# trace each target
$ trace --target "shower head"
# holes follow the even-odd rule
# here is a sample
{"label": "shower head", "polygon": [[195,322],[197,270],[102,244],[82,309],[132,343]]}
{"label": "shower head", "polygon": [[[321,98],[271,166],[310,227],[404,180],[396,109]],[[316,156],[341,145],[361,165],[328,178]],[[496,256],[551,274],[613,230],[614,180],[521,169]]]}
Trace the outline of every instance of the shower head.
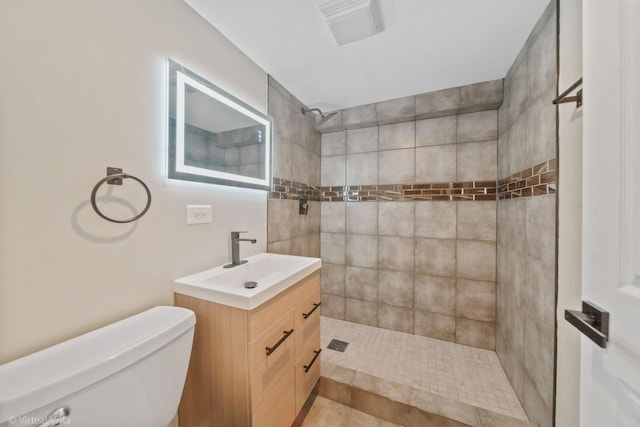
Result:
{"label": "shower head", "polygon": [[337,114],[337,111],[327,113],[323,113],[320,109],[317,108],[307,109],[303,107],[301,109],[303,115],[306,115],[307,112],[317,112],[320,116],[320,121],[316,122],[316,126],[320,126],[326,122],[336,114]]}

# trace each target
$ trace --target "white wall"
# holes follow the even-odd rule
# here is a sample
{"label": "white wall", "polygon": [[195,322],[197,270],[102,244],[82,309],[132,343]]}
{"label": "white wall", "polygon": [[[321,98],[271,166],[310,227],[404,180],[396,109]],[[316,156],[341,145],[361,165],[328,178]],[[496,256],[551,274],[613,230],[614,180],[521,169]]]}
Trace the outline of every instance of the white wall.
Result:
{"label": "white wall", "polygon": [[[166,88],[165,65],[169,56],[263,111],[267,110],[267,75],[181,0],[38,1],[32,0],[4,0],[0,1],[0,233],[0,364],[159,304],[173,304],[172,279],[226,262],[229,256],[229,230],[248,230],[259,244],[242,246],[241,254],[246,256],[266,250],[266,192],[167,180],[164,173],[166,129]],[[87,203],[94,184],[104,176],[106,166],[117,166],[147,182],[154,197],[149,213],[133,225],[111,224],[99,218]],[[186,226],[185,205],[190,204],[213,204],[213,224]],[[143,201],[136,183],[126,179],[124,187],[111,190],[139,208]]]}
{"label": "white wall", "polygon": [[[559,192],[558,293],[557,317],[558,321],[558,337],[556,395],[556,426],[575,427],[579,426],[579,401],[580,333],[564,319],[564,309],[581,309],[581,282],[582,184],[582,110],[576,110],[575,103],[559,105]],[[560,0],[560,60],[559,91],[563,91],[582,76],[582,0]]]}

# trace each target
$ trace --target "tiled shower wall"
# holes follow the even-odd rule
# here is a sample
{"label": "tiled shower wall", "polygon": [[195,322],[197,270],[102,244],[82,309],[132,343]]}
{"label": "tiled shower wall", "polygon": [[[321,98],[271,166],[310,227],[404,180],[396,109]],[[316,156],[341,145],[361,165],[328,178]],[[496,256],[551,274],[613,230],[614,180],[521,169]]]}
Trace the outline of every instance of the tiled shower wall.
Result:
{"label": "tiled shower wall", "polygon": [[[327,125],[335,132],[322,133],[322,205],[321,234],[323,315],[369,325],[432,337],[489,349],[495,349],[496,241],[497,107],[502,100],[502,80],[452,89],[343,110],[334,122]],[[476,94],[475,108],[464,110],[461,99],[467,100]],[[442,116],[415,120],[427,116]]]}
{"label": "tiled shower wall", "polygon": [[[269,114],[274,121],[273,162],[274,186],[269,194],[267,220],[268,252],[305,256],[320,257],[320,202],[316,192],[320,184],[320,135],[315,129],[315,117],[311,114],[303,115],[301,111],[302,104],[276,81],[269,76],[268,98]],[[299,198],[309,199],[308,215],[299,215]]]}
{"label": "tiled shower wall", "polygon": [[534,29],[505,79],[505,98],[499,113],[498,173],[501,179],[500,198],[498,203],[497,278],[497,324],[496,351],[508,377],[530,420],[542,427],[553,426],[556,281],[556,196],[555,192],[556,172],[556,109],[551,102],[556,94],[556,39],[557,33],[555,1],[552,1]]}

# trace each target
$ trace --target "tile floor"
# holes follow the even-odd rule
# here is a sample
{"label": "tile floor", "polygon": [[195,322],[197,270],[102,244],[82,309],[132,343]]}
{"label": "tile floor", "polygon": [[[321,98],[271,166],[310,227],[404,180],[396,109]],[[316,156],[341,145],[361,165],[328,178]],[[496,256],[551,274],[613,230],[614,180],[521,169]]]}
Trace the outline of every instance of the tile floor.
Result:
{"label": "tile floor", "polygon": [[[495,352],[420,336],[352,323],[321,316],[321,343],[322,347],[321,360],[414,387],[420,388],[435,394],[522,420],[528,420],[499,362]],[[350,342],[344,354],[326,348],[332,338]]]}
{"label": "tile floor", "polygon": [[317,396],[313,402],[300,427],[401,427],[396,424],[391,423],[346,406],[323,397]]}

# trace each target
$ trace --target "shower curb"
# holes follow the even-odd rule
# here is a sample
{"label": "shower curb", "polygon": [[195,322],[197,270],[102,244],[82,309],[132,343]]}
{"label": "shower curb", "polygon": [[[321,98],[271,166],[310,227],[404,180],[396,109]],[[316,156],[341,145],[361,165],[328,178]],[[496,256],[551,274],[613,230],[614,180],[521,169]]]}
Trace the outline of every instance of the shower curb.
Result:
{"label": "shower curb", "polygon": [[318,395],[384,420],[407,427],[422,427],[427,426],[454,427],[536,427],[536,424],[516,419],[488,410],[443,397],[417,388],[408,386],[361,372],[323,361],[321,368],[321,377],[313,392]]}

